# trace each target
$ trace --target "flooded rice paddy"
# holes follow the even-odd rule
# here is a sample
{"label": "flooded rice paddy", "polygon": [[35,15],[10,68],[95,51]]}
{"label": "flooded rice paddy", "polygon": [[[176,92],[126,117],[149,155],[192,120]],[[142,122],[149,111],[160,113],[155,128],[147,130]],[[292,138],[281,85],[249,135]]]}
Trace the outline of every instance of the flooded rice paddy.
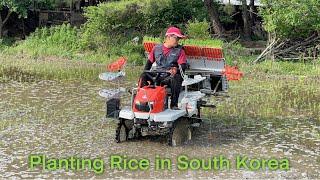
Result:
{"label": "flooded rice paddy", "polygon": [[[242,81],[230,84],[229,98],[219,100],[219,106],[214,112],[205,109],[207,120],[195,132],[193,140],[182,146],[173,148],[166,145],[165,139],[161,137],[150,137],[118,144],[114,142],[114,137],[116,122],[105,118],[105,102],[97,93],[104,84],[100,83],[43,81],[35,82],[8,82],[0,84],[0,178],[101,178],[244,178],[307,178],[320,179],[320,121],[319,117],[320,105],[320,80],[316,78],[306,79],[266,77],[248,77]],[[91,158],[102,158],[107,163],[110,155],[116,154],[125,155],[129,157],[148,158],[153,163],[156,155],[173,159],[173,166],[176,166],[176,158],[182,154],[192,157],[205,158],[221,155],[233,161],[237,155],[245,155],[251,158],[279,159],[286,158],[290,161],[290,170],[286,171],[266,169],[253,171],[244,169],[237,169],[233,166],[228,170],[194,170],[180,171],[173,167],[173,170],[156,171],[151,162],[151,167],[148,171],[112,170],[107,166],[103,174],[98,175],[91,171],[71,171],[59,170],[55,171],[29,170],[28,165],[28,158],[29,154],[44,154],[48,157],[57,158],[63,158],[73,156]]]}

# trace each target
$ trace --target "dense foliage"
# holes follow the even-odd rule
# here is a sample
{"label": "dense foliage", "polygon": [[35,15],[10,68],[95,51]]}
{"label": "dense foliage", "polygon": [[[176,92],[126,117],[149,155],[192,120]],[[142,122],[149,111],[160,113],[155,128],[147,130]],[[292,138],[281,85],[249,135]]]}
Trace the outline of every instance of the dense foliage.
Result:
{"label": "dense foliage", "polygon": [[[190,38],[181,42],[181,44],[217,47],[227,46],[220,40],[216,40],[211,38],[210,26],[207,15],[208,14],[203,1],[187,0],[183,1],[179,0],[118,0],[101,3],[97,6],[89,6],[85,10],[86,23],[80,28],[74,28],[69,25],[65,25],[39,29],[33,33],[24,41],[16,43],[15,47],[10,50],[12,53],[21,52],[26,52],[36,57],[41,56],[55,56],[99,62],[105,62],[116,59],[120,56],[127,56],[132,63],[139,64],[145,63],[145,56],[141,40],[145,35],[158,38],[153,38],[145,37],[144,40],[162,42],[166,28],[173,25],[182,29],[187,35]],[[287,0],[279,2],[272,0],[262,0],[266,4],[260,10],[264,20],[264,24],[266,29],[279,37],[300,37],[320,30],[320,21],[317,15],[320,9],[319,2],[315,0],[304,2],[297,0]],[[0,0],[1,7],[9,7],[16,12],[20,12],[22,17],[24,17],[24,12],[22,7],[27,7],[28,0],[22,1],[10,0],[8,1]],[[226,23],[228,19],[224,21],[222,17],[230,17],[235,11],[230,4],[223,8],[219,5],[219,17]],[[46,4],[61,3],[69,3],[69,0],[60,1],[52,0],[39,0],[38,3]],[[0,49],[8,49],[12,42],[4,39],[0,43]],[[232,58],[228,58],[230,52],[226,53],[227,59],[233,59],[240,53],[244,51],[241,49]]]}
{"label": "dense foliage", "polygon": [[16,51],[20,52],[27,53],[35,57],[41,56],[42,55],[47,56],[51,56],[58,55],[64,57],[69,57],[76,52],[79,48],[79,37],[77,29],[68,25],[64,24],[60,26],[55,26],[48,28],[44,28],[38,29],[28,37],[25,41],[21,41],[13,48],[7,49],[7,51],[13,51],[14,54]]}
{"label": "dense foliage", "polygon": [[[106,45],[96,42],[119,41],[119,37],[129,39],[138,35],[149,34],[149,35],[158,36],[165,31],[168,26],[175,25],[183,29],[185,23],[194,18],[205,19],[207,16],[206,12],[204,8],[203,2],[191,0],[182,1],[176,0],[165,0],[161,1],[155,0],[124,0],[112,2],[102,3],[97,6],[92,6],[85,9],[85,16],[87,21],[83,27],[83,40],[84,46],[94,49]],[[111,36],[113,40],[109,40]]]}
{"label": "dense foliage", "polygon": [[196,21],[189,21],[187,25],[186,24],[186,29],[187,33],[190,38],[200,39],[204,40],[205,39],[209,39],[211,38],[209,30],[210,28],[210,24],[205,20],[201,22],[196,19],[194,20]]}
{"label": "dense foliage", "polygon": [[[8,21],[12,13],[16,13],[17,14],[19,18],[26,18],[28,13],[28,9],[31,4],[32,1],[30,0],[0,0],[0,39],[2,39],[3,35],[3,29],[6,24]],[[2,17],[4,13],[5,11],[5,13],[4,17]]]}
{"label": "dense foliage", "polygon": [[320,8],[320,0],[310,0],[306,1],[296,0],[284,0],[280,1],[276,0],[263,0],[262,2],[266,5],[260,9],[260,13],[261,13],[263,17],[264,25],[265,29],[269,32],[275,33],[277,36],[284,37],[299,37],[306,36],[313,32],[320,31],[320,20],[319,16]]}
{"label": "dense foliage", "polygon": [[27,17],[27,13],[28,9],[32,2],[32,0],[0,0],[0,12],[3,9],[7,9],[11,12],[13,12],[17,13],[19,17],[23,17],[25,18]]}
{"label": "dense foliage", "polygon": [[[124,1],[116,2],[102,3],[97,6],[91,6],[86,9],[84,14],[87,20],[83,27],[83,41],[84,45],[92,49],[103,46],[103,45],[97,42],[117,41],[116,40],[117,37],[126,37],[134,32],[138,31],[142,31],[150,28],[153,24],[148,24],[147,17],[151,14],[155,12],[160,11],[164,8],[171,5],[169,0],[158,2],[160,1],[155,0],[132,0],[130,1]],[[109,40],[111,36],[113,39]]]}
{"label": "dense foliage", "polygon": [[89,50],[83,51],[84,48],[80,40],[82,37],[82,32],[78,29],[68,24],[65,24],[57,26],[53,26],[49,28],[44,28],[38,29],[33,33],[25,40],[15,44],[10,47],[4,44],[13,44],[10,42],[1,42],[2,46],[0,44],[0,52],[1,50],[8,54],[12,54],[23,53],[31,56],[35,58],[41,57],[56,56],[70,59],[79,60],[83,60],[91,62],[109,62],[114,60],[121,56],[125,56],[129,57],[129,61],[134,64],[141,65],[145,61],[143,47],[141,44],[135,44],[131,41],[121,42],[123,43],[115,42],[113,43],[109,42],[110,47],[106,48],[100,47],[94,50]]}

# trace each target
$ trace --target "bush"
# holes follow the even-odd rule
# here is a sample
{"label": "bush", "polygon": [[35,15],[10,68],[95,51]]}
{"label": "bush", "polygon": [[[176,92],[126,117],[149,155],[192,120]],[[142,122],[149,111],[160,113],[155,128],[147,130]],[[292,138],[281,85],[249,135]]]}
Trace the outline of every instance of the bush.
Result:
{"label": "bush", "polygon": [[51,28],[44,28],[38,29],[28,37],[25,41],[21,41],[17,43],[15,47],[4,49],[8,52],[15,53],[19,52],[26,53],[34,57],[41,55],[49,56],[52,55],[56,55],[61,57],[65,57],[72,58],[73,54],[78,51],[79,47],[79,36],[77,28],[72,27],[68,24],[62,24],[64,25],[49,27]]}
{"label": "bush", "polygon": [[149,24],[147,33],[148,35],[159,36],[159,32],[163,34],[163,30],[167,28],[169,26],[174,26],[172,25],[179,27],[184,31],[185,25],[189,20],[194,19],[208,19],[208,15],[205,7],[203,2],[201,1],[189,0],[180,1],[182,0],[171,0],[171,5],[153,12],[155,13],[150,13],[147,18],[147,22],[145,23]]}
{"label": "bush", "polygon": [[266,5],[264,7],[260,8],[260,12],[263,17],[265,29],[269,32],[274,33],[279,36],[284,38],[288,37],[292,38],[297,37],[306,36],[313,32],[320,31],[320,22],[319,18],[320,6],[320,2],[317,0],[302,1],[300,0],[288,0],[284,1],[268,0],[261,1]]}
{"label": "bush", "polygon": [[[121,0],[119,1],[100,3],[98,7],[93,6],[86,8],[84,14],[87,20],[87,21],[82,28],[83,35],[82,46],[84,48],[95,49],[102,46],[106,47],[110,46],[109,41],[113,41],[111,43],[118,41],[128,41],[131,37],[147,35],[156,36],[162,36],[167,27],[174,25],[184,29],[185,24],[191,19],[199,18],[200,19],[207,19],[207,14],[204,5],[202,1],[187,0],[183,1],[177,0],[164,0],[160,1],[156,0]],[[111,39],[107,37],[113,37]]]}
{"label": "bush", "polygon": [[196,18],[195,21],[189,21],[187,25],[186,24],[186,29],[187,33],[190,38],[199,39],[210,39],[210,35],[209,30],[210,26],[208,22],[205,20],[201,22],[199,22]]}
{"label": "bush", "polygon": [[0,37],[0,50],[5,49],[8,47],[12,46],[13,45],[15,41],[14,38],[8,37],[3,38],[1,39]]}
{"label": "bush", "polygon": [[81,47],[81,40],[82,35],[78,28],[72,27],[68,24],[63,24],[63,25],[51,27],[52,28],[39,28],[26,39],[15,44],[15,45],[10,44],[8,39],[0,41],[0,48],[8,54],[23,54],[28,55],[34,58],[39,58],[37,57],[46,58],[47,56],[51,56],[58,60],[59,57],[78,60],[83,60],[88,62],[107,63],[114,61],[121,56],[127,56],[130,63],[141,65],[145,60],[144,56],[144,52],[142,44],[137,45],[129,41],[115,39],[112,43],[107,36],[97,36],[91,37],[95,39],[102,38],[106,38],[108,43],[103,43],[101,39],[96,43],[97,47],[96,49],[88,51],[89,50],[83,50],[83,47]]}
{"label": "bush", "polygon": [[[161,24],[156,27],[150,22],[157,22],[160,20],[153,17],[166,8],[170,7],[171,1],[167,0],[162,1],[152,0],[131,0],[125,1],[123,0],[114,2],[100,3],[99,6],[91,6],[85,9],[85,13],[84,14],[87,20],[82,29],[83,33],[83,39],[82,46],[94,49],[99,46],[98,42],[103,42],[108,46],[108,41],[118,41],[117,39],[125,37],[126,40],[134,36],[134,32],[146,33],[149,31],[153,31],[154,28],[161,29]],[[107,38],[112,37],[113,39]]]}

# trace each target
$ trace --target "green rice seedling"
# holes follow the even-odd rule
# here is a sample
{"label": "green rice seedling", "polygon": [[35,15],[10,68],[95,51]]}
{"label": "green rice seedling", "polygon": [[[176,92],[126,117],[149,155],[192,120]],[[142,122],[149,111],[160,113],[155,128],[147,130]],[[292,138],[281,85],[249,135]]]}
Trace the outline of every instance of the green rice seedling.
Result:
{"label": "green rice seedling", "polygon": [[143,42],[147,42],[162,43],[163,41],[163,39],[158,37],[156,37],[144,36],[143,38]]}
{"label": "green rice seedling", "polygon": [[[222,40],[214,39],[199,40],[193,39],[182,39],[181,41],[180,39],[180,44],[183,45],[191,45],[203,47],[209,47],[222,48],[223,44],[223,42]],[[144,36],[143,38],[143,42],[147,42],[162,43],[163,41],[163,39],[154,37]]]}
{"label": "green rice seedling", "polygon": [[184,45],[191,45],[203,47],[222,48],[223,44],[223,41],[216,39],[197,40],[195,39],[183,39],[182,41],[181,39],[181,44]]}

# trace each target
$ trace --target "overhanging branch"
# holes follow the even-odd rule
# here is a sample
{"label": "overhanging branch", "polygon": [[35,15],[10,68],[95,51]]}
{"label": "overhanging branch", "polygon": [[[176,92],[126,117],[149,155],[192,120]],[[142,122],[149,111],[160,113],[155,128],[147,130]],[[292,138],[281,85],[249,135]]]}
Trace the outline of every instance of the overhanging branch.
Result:
{"label": "overhanging branch", "polygon": [[2,24],[5,24],[9,18],[12,13],[12,11],[8,10],[8,13],[6,17],[3,21]]}

